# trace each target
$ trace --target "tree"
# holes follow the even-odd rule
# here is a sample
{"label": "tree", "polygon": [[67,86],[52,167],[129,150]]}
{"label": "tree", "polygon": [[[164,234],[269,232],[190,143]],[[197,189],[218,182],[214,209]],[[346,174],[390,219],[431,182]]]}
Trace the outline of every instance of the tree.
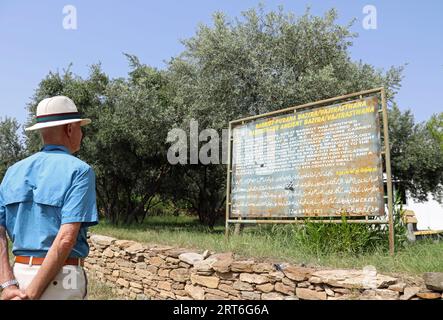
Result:
{"label": "tree", "polygon": [[169,126],[170,118],[168,112],[167,84],[161,72],[139,63],[137,58],[130,56],[132,70],[127,81],[119,79],[111,81],[106,90],[106,98],[100,116],[97,120],[97,133],[89,149],[91,160],[100,159],[96,166],[99,176],[98,182],[102,204],[107,216],[114,222],[120,221],[124,223],[141,222],[146,216],[150,208],[156,204],[155,196],[159,191],[162,183],[166,180],[170,168],[166,158],[166,146],[164,142]]}
{"label": "tree", "polygon": [[442,149],[443,149],[443,112],[440,112],[442,113],[432,115],[432,116],[428,122],[427,122],[426,126],[433,138],[437,141],[438,141]]}
{"label": "tree", "polygon": [[[173,98],[177,124],[187,131],[191,119],[198,120],[200,128],[214,128],[221,135],[221,129],[226,127],[231,120],[358,91],[384,86],[387,90],[390,102],[400,85],[402,67],[392,68],[385,73],[367,64],[351,61],[348,50],[355,35],[349,31],[351,24],[343,26],[336,24],[337,14],[335,10],[328,11],[323,18],[312,16],[309,11],[297,18],[284,12],[282,8],[275,12],[266,13],[262,7],[244,12],[241,19],[230,19],[220,12],[213,15],[213,27],[201,25],[194,36],[184,41],[185,50],[177,57],[170,61],[168,74],[173,92]],[[181,179],[173,192],[182,194],[194,204],[198,204],[201,221],[213,223],[223,210],[226,169],[223,165],[206,165],[199,164],[185,167],[187,177],[185,184]]]}
{"label": "tree", "polygon": [[[168,172],[168,165],[166,161],[166,146],[164,142],[169,125],[169,116],[167,106],[167,85],[162,72],[141,64],[136,57],[127,55],[131,68],[128,78],[109,79],[101,70],[100,65],[92,66],[89,76],[85,79],[73,74],[69,68],[62,73],[50,73],[39,85],[29,107],[29,114],[34,115],[36,104],[46,97],[57,95],[66,95],[73,99],[80,111],[86,116],[92,119],[92,124],[86,127],[82,147],[78,155],[95,169],[96,174],[98,203],[101,212],[113,223],[141,222],[155,203],[154,199],[162,181]],[[28,152],[34,152],[41,146],[37,133],[29,133],[27,142]]]}
{"label": "tree", "polygon": [[443,182],[443,149],[438,134],[437,122],[435,116],[427,123],[416,124],[410,109],[403,112],[395,104],[389,112],[389,134],[391,150],[391,159],[392,175],[401,187],[409,191],[414,198],[421,201],[427,200],[428,194],[432,193],[437,200],[441,199],[441,195]]}
{"label": "tree", "polygon": [[6,117],[3,121],[0,117],[0,181],[2,180],[5,173],[8,168],[16,162],[22,159],[24,155],[24,148],[21,142],[20,137],[18,133],[20,126],[16,119]]}

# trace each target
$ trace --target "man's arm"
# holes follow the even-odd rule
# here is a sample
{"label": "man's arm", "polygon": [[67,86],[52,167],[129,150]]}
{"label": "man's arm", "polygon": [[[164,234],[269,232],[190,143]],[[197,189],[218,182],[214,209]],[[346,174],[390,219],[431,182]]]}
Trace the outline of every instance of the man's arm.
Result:
{"label": "man's arm", "polygon": [[64,264],[64,263],[69,256],[76,242],[81,223],[67,223],[62,225],[38,272],[30,284],[25,291],[29,299],[39,299],[50,283],[60,271]]}
{"label": "man's arm", "polygon": [[[6,210],[3,199],[2,192],[2,184],[0,184],[0,283],[2,284],[10,280],[14,280],[14,276],[9,260],[8,241],[6,231]],[[27,297],[16,285],[12,285],[5,288],[1,293],[1,300],[19,299],[23,299]]]}
{"label": "man's arm", "polygon": [[[4,283],[15,278],[9,261],[8,242],[4,226],[0,225],[0,283]],[[26,294],[20,290],[17,286],[13,285],[4,289],[1,295],[1,300],[8,300],[16,298],[22,299],[26,299]]]}

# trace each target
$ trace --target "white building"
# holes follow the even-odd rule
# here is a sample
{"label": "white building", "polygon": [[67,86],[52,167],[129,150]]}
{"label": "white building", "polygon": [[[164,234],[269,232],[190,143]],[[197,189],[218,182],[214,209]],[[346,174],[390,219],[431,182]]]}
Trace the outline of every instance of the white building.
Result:
{"label": "white building", "polygon": [[422,203],[418,202],[412,198],[408,193],[406,199],[406,205],[404,205],[404,209],[413,210],[417,219],[417,230],[443,230],[443,205],[438,203],[429,193],[428,197],[428,201]]}

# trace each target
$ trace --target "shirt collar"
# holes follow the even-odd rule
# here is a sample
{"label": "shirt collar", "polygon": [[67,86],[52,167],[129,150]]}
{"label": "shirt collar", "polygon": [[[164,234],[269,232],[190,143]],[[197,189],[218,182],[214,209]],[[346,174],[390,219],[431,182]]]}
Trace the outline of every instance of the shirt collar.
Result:
{"label": "shirt collar", "polygon": [[65,152],[69,154],[70,154],[70,152],[68,148],[62,145],[57,145],[47,144],[43,146],[40,151],[54,151],[56,150]]}

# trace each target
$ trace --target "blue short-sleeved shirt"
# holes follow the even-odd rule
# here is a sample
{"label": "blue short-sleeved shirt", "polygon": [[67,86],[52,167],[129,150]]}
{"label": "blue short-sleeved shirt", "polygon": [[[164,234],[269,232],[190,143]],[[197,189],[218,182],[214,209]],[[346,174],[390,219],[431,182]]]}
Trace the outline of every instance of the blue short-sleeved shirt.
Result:
{"label": "blue short-sleeved shirt", "polygon": [[82,222],[77,241],[69,257],[87,257],[89,250],[86,235],[88,226],[98,224],[98,216],[96,204],[95,173],[89,165],[72,155],[66,147],[57,145],[45,145],[39,152],[15,164],[8,169],[0,186],[0,225],[4,225],[13,244],[12,253],[17,256],[25,256],[44,257],[50,248],[62,224],[78,222]]}

